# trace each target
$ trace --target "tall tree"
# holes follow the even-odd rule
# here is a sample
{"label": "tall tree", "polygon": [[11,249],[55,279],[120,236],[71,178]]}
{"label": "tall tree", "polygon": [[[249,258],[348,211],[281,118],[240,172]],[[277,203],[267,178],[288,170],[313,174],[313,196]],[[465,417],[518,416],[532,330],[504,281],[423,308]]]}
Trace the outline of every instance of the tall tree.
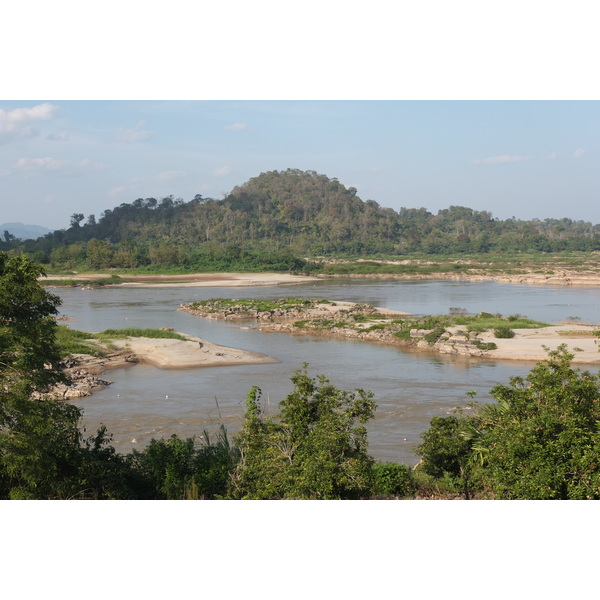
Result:
{"label": "tall tree", "polygon": [[292,378],[294,389],[281,403],[278,419],[266,418],[260,406],[260,390],[255,387],[249,392],[243,428],[236,440],[242,456],[232,476],[231,495],[235,498],[267,499],[273,498],[348,499],[369,496],[373,482],[373,459],[367,454],[367,436],[365,423],[373,417],[376,406],[371,393],[358,389],[351,393],[336,388],[323,376],[314,379],[308,375],[305,364],[304,370],[298,370]]}

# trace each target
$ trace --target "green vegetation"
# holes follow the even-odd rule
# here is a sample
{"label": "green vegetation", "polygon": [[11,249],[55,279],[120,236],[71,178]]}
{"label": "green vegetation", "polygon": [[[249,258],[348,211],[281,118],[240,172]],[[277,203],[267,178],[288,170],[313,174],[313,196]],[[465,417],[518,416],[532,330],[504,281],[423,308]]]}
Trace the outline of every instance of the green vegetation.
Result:
{"label": "green vegetation", "polygon": [[422,459],[418,469],[437,480],[445,482],[446,489],[460,490],[466,495],[505,499],[600,499],[600,410],[598,403],[600,392],[600,375],[573,369],[570,362],[574,356],[562,345],[556,350],[548,352],[548,359],[537,364],[526,378],[512,377],[509,385],[498,385],[490,391],[496,403],[481,406],[469,416],[438,417],[432,420],[430,429],[423,434],[423,442],[418,449]]}
{"label": "green vegetation", "polygon": [[139,328],[124,328],[122,329],[108,329],[102,332],[93,334],[94,338],[100,340],[124,339],[130,337],[143,337],[155,339],[167,339],[188,340],[185,336],[170,330]]}
{"label": "green vegetation", "polygon": [[[111,434],[103,426],[91,437],[84,437],[80,429],[81,409],[66,402],[43,398],[37,393],[67,379],[61,369],[61,356],[68,344],[85,348],[95,336],[57,326],[55,318],[61,300],[43,289],[37,281],[43,270],[23,256],[11,257],[0,251],[0,499],[215,499],[270,498],[344,499],[404,497],[530,499],[600,499],[600,375],[571,368],[572,354],[562,345],[537,364],[525,378],[513,377],[508,385],[497,385],[490,391],[495,403],[469,406],[449,417],[434,417],[417,450],[422,459],[415,469],[394,463],[375,462],[368,452],[367,425],[377,409],[371,393],[358,388],[351,392],[335,388],[325,376],[309,377],[306,364],[292,376],[293,391],[283,399],[273,418],[264,413],[259,387],[250,388],[242,428],[231,442],[222,426],[213,440],[205,430],[199,439],[173,437],[151,441],[146,448],[122,456],[113,448]],[[108,330],[101,335],[173,335],[163,331],[133,329],[121,331]],[[448,317],[439,315],[423,322],[439,324]],[[506,323],[520,322],[516,316]]]}
{"label": "green vegetation", "polygon": [[[264,271],[307,272],[331,274],[376,273],[415,275],[436,273],[521,272],[526,268],[550,275],[564,263],[555,253],[567,253],[565,264],[599,270],[584,253],[600,250],[600,225],[566,218],[524,221],[494,218],[490,212],[455,205],[432,214],[424,208],[402,208],[398,211],[380,206],[375,200],[361,200],[353,188],[313,171],[287,170],[262,173],[234,189],[221,200],[196,196],[188,202],[168,196],[161,199],[141,198],[104,211],[98,219],[93,215],[73,214],[69,228],[50,233],[36,240],[0,239],[0,250],[26,254],[33,260],[56,270],[70,270],[145,269],[149,272],[172,270],[183,272]],[[329,257],[368,258],[366,262],[309,262],[305,257]],[[414,258],[409,264],[388,264],[408,255]]]}
{"label": "green vegetation", "polygon": [[193,302],[187,307],[191,310],[200,311],[207,313],[221,313],[230,311],[239,314],[250,313],[273,312],[276,310],[297,310],[301,311],[320,303],[329,303],[329,300],[319,299],[309,299],[288,297],[275,300],[245,299],[240,299],[218,298]]}
{"label": "green vegetation", "polygon": [[70,355],[75,354],[87,354],[98,357],[106,355],[106,350],[102,347],[95,343],[95,334],[75,330],[65,326],[58,326],[56,334],[56,341],[61,357],[65,358]]}
{"label": "green vegetation", "polygon": [[495,328],[494,331],[494,337],[498,338],[502,338],[506,339],[515,337],[515,332],[508,326],[503,325]]}
{"label": "green vegetation", "polygon": [[56,343],[62,358],[72,354],[88,354],[94,356],[106,356],[107,350],[103,346],[96,343],[99,342],[110,348],[110,340],[123,339],[130,337],[143,337],[155,339],[171,339],[186,340],[186,337],[172,331],[156,329],[129,328],[117,329],[110,329],[97,333],[84,332],[72,329],[63,325],[58,327],[56,331]]}
{"label": "green vegetation", "polygon": [[232,474],[231,494],[234,499],[271,499],[294,498],[319,499],[356,499],[370,496],[373,484],[373,460],[367,453],[367,435],[364,424],[374,417],[375,405],[371,394],[359,389],[351,393],[334,388],[325,377],[310,378],[304,365],[304,370],[296,372],[292,379],[294,390],[280,404],[280,411],[277,418],[265,418],[260,402],[260,389],[254,386],[248,395],[246,412],[242,430],[236,439],[242,455]]}

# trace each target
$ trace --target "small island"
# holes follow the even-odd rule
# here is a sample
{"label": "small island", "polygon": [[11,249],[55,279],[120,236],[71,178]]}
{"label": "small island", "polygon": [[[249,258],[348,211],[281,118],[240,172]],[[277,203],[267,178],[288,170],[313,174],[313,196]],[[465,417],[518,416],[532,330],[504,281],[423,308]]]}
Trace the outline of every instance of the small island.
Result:
{"label": "small island", "polygon": [[58,339],[64,358],[64,370],[71,381],[67,384],[59,384],[49,392],[65,399],[89,396],[95,391],[113,383],[99,376],[104,373],[114,369],[132,366],[139,363],[146,363],[162,369],[178,369],[259,364],[272,364],[281,362],[275,358],[257,352],[218,345],[198,337],[176,332],[172,328],[154,329],[135,329],[107,330],[101,333],[92,333],[73,330],[63,325],[58,330]]}
{"label": "small island", "polygon": [[554,349],[565,343],[575,355],[573,362],[584,364],[600,364],[600,358],[596,341],[599,333],[596,326],[571,322],[560,324],[547,324],[518,315],[505,316],[483,312],[475,315],[468,315],[464,309],[452,308],[448,315],[422,316],[374,307],[369,304],[334,301],[324,299],[284,298],[276,300],[248,300],[216,298],[192,303],[179,309],[194,315],[210,319],[245,321],[253,321],[261,331],[357,340],[399,346],[417,351],[459,355],[471,357],[508,360],[537,361],[545,359],[548,349]]}

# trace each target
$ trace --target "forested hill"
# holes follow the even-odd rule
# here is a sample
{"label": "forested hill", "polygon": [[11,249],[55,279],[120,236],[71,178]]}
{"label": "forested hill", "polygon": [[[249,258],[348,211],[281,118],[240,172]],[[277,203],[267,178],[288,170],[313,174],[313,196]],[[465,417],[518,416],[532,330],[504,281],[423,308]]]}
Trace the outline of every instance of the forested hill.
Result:
{"label": "forested hill", "polygon": [[[74,214],[69,228],[51,233],[37,240],[22,242],[21,247],[40,261],[58,263],[79,262],[93,254],[95,267],[104,266],[129,267],[147,264],[184,264],[193,255],[240,251],[290,253],[300,256],[314,256],[346,253],[356,255],[422,253],[441,254],[529,251],[600,250],[600,225],[565,218],[526,221],[494,219],[490,212],[455,206],[433,214],[424,208],[402,208],[398,211],[381,207],[373,200],[362,201],[356,194],[356,188],[347,188],[336,180],[312,171],[289,170],[265,172],[232,190],[224,199],[217,200],[199,195],[187,202],[173,197],[139,199],[104,212],[97,220],[94,215]],[[14,241],[0,242],[0,250],[15,248]]]}

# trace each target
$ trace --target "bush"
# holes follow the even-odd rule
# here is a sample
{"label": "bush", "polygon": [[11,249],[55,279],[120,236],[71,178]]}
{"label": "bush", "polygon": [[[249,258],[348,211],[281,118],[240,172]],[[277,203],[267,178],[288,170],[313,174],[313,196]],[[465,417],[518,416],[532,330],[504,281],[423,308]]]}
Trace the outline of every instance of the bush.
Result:
{"label": "bush", "polygon": [[390,462],[376,462],[373,467],[374,483],[373,490],[375,496],[387,496],[400,497],[413,496],[415,488],[412,476],[412,471],[408,466]]}
{"label": "bush", "polygon": [[425,335],[423,339],[429,343],[431,345],[436,343],[444,332],[445,332],[445,328],[443,327],[437,327],[430,333]]}
{"label": "bush", "polygon": [[506,326],[500,326],[494,329],[494,338],[511,338],[515,337],[515,333],[510,327]]}

